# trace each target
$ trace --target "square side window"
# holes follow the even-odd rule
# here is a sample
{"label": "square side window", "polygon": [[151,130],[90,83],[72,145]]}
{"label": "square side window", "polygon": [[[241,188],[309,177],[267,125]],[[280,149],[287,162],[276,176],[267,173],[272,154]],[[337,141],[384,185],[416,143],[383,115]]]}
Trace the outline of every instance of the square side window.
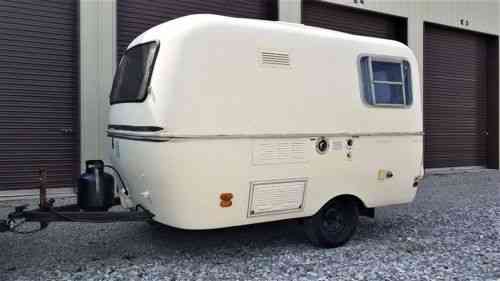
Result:
{"label": "square side window", "polygon": [[378,106],[404,107],[412,104],[411,81],[410,67],[408,61],[395,62],[392,60],[385,60],[367,56],[363,56],[360,61],[363,94],[366,102],[371,105]]}

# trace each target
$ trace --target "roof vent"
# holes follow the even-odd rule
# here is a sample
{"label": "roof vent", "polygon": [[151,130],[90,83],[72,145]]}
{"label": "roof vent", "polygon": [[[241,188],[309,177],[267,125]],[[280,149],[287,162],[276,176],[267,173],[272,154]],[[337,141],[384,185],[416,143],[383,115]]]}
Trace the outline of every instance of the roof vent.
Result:
{"label": "roof vent", "polygon": [[290,65],[290,58],[288,53],[282,52],[266,51],[262,51],[261,54],[261,61],[262,65],[289,67]]}

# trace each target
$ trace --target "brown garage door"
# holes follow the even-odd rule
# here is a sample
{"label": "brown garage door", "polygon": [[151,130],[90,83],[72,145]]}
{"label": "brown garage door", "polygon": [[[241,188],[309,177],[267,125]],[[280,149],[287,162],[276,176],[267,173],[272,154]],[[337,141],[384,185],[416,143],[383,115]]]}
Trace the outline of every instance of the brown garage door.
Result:
{"label": "brown garage door", "polygon": [[0,0],[0,149],[0,190],[32,188],[37,185],[38,169],[42,167],[47,169],[49,187],[71,187],[79,168],[78,88],[78,63],[77,2],[66,0],[34,1],[28,0],[18,0],[14,1]]}
{"label": "brown garage door", "polygon": [[407,24],[405,18],[396,17],[347,7],[333,4],[321,1],[303,0],[302,22],[307,25],[325,28],[360,35],[396,40],[407,44]]}
{"label": "brown garage door", "polygon": [[487,59],[488,49],[487,38],[480,34],[442,27],[426,23],[424,33],[424,107],[425,155],[425,167],[430,168],[460,166],[487,166],[487,136],[488,128],[487,117],[488,113],[487,106],[488,97],[487,90]]}
{"label": "brown garage door", "polygon": [[212,0],[208,1],[204,0],[152,0],[148,1],[138,0],[121,0],[117,2],[117,54],[119,59],[128,45],[135,37],[151,27],[169,20],[186,15],[201,13],[208,13],[228,16],[252,18],[271,20],[277,20],[277,0]]}

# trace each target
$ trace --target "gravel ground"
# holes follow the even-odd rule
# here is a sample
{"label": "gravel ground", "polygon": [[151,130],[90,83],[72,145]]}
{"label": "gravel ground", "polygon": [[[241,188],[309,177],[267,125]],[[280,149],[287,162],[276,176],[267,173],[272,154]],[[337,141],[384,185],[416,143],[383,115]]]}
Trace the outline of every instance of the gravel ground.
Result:
{"label": "gravel ground", "polygon": [[[376,209],[376,219],[362,219],[357,233],[347,245],[334,249],[318,249],[310,245],[297,221],[280,222],[209,231],[186,231],[160,226],[152,227],[146,223],[119,223],[103,225],[54,223],[45,231],[30,235],[0,234],[0,280],[206,280],[452,280],[500,280],[500,172],[486,170],[456,174],[428,176],[420,188],[416,199],[412,204]],[[0,201],[0,216],[4,217],[8,210]]]}

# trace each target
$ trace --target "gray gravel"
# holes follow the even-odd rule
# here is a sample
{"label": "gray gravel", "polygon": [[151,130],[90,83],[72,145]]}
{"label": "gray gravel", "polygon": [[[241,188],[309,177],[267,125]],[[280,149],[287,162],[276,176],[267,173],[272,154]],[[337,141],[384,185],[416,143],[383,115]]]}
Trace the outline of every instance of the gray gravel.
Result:
{"label": "gray gravel", "polygon": [[[500,172],[484,170],[480,172],[466,172],[458,174],[427,176],[413,204],[377,209],[376,220],[362,219],[357,235],[346,246],[329,250],[315,248],[308,243],[299,223],[295,221],[281,222],[209,231],[186,231],[158,226],[152,227],[146,223],[119,223],[103,225],[54,223],[44,232],[24,236],[8,233],[0,234],[0,280],[284,280],[500,280]],[[8,210],[0,201],[0,216],[4,216]]]}

